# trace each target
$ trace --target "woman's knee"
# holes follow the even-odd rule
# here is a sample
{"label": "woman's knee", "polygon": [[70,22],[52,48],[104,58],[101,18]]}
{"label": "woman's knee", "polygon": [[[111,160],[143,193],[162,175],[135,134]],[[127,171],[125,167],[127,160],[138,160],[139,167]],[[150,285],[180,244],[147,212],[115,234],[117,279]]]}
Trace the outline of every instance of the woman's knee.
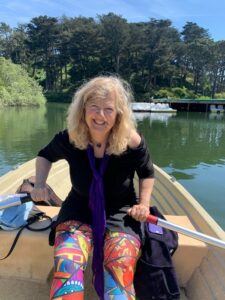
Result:
{"label": "woman's knee", "polygon": [[60,224],[57,228],[55,242],[55,249],[54,253],[55,259],[60,258],[66,260],[71,260],[75,263],[82,265],[84,269],[87,263],[89,255],[91,251],[92,245],[92,232],[89,225],[81,224],[79,222],[75,223],[68,222],[66,223]]}
{"label": "woman's knee", "polygon": [[87,265],[89,253],[90,253],[92,244],[92,238],[90,229],[88,226],[80,225],[79,228],[74,226],[73,227],[70,222],[68,223],[64,223],[59,225],[56,232],[55,245],[55,253],[54,255],[55,265],[50,299],[61,297],[66,295],[70,295],[76,299],[83,299],[84,283],[84,271]]}
{"label": "woman's knee", "polygon": [[132,236],[125,233],[115,232],[109,232],[106,237],[105,241],[104,250],[104,267],[109,271],[117,272],[121,271],[126,272],[132,271],[135,267],[139,252],[140,246],[140,241],[136,238]]}
{"label": "woman's knee", "polygon": [[121,299],[135,299],[135,293],[133,285],[134,271],[138,255],[139,254],[140,244],[139,240],[132,236],[124,233],[111,232],[106,236],[104,250],[104,259],[105,281],[105,293],[109,295],[113,300],[116,296],[120,295]]}

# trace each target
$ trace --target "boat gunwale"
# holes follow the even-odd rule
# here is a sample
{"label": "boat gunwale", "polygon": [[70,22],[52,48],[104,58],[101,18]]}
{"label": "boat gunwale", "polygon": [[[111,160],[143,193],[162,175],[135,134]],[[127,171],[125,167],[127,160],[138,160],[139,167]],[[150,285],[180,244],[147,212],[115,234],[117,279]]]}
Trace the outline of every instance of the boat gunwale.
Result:
{"label": "boat gunwale", "polygon": [[[175,186],[175,187],[183,196],[183,197],[187,199],[189,203],[193,208],[204,220],[208,225],[213,232],[215,232],[216,236],[221,239],[225,241],[225,233],[223,229],[220,226],[195,198],[188,192],[186,188],[177,181],[175,177],[173,177],[166,173],[166,172],[156,165],[153,166],[159,175],[167,179],[171,184]],[[183,205],[182,208],[186,208]],[[192,219],[190,215],[190,219]],[[186,212],[188,211],[187,209]]]}

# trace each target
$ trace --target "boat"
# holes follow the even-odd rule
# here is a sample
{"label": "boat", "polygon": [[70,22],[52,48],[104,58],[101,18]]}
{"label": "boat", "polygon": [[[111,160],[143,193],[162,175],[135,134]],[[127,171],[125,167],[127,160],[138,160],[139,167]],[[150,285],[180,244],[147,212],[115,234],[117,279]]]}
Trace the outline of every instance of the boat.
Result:
{"label": "boat", "polygon": [[[0,279],[1,300],[10,300],[14,299],[21,300],[47,300],[49,294],[53,263],[53,247],[48,246],[48,231],[38,232],[34,232],[24,229],[13,252],[7,259],[0,262]],[[213,246],[179,233],[179,246],[172,258],[174,263],[181,292],[181,300],[220,300],[225,299],[225,249]],[[164,215],[168,221],[172,222],[198,232],[202,232],[225,242],[225,232],[186,189],[173,177],[170,176],[157,166],[155,166],[156,180],[152,197],[152,205],[156,205]],[[14,193],[23,180],[34,175],[35,159],[25,163],[16,169],[4,175],[0,179],[0,195],[5,195]],[[48,178],[48,183],[60,198],[64,199],[70,188],[70,184],[68,166],[65,161],[61,160],[53,165]],[[0,255],[1,257],[8,252],[16,233],[15,231],[6,231],[0,230]],[[91,272],[89,263],[85,278],[86,282],[85,299],[92,300],[98,299],[91,284]],[[37,206],[38,210],[46,212],[46,214],[54,218],[58,215],[59,207],[41,206]],[[37,223],[37,226],[43,226],[47,220]]]}
{"label": "boat", "polygon": [[171,113],[175,113],[178,111],[176,110],[171,108],[168,103],[164,103],[144,102],[133,102],[131,105],[133,112],[154,112]]}
{"label": "boat", "polygon": [[217,105],[211,104],[209,109],[211,113],[224,113],[225,111],[225,109],[223,105]]}

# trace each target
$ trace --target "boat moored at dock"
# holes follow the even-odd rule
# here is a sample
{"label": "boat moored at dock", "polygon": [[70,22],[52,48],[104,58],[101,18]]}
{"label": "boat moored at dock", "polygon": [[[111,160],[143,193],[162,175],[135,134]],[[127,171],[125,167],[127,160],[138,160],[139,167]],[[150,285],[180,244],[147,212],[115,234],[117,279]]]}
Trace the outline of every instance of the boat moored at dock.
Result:
{"label": "boat moored at dock", "polygon": [[144,102],[133,102],[132,105],[132,110],[135,112],[165,112],[163,113],[170,112],[176,112],[176,110],[171,108],[168,103],[164,103]]}

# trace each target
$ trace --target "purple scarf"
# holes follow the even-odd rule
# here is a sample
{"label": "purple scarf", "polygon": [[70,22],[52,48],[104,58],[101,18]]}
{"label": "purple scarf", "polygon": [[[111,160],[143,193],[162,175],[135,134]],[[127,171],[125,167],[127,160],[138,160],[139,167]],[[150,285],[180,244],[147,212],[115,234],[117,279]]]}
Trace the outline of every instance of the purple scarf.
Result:
{"label": "purple scarf", "polygon": [[104,237],[106,224],[105,205],[103,179],[104,172],[105,172],[109,156],[105,154],[101,162],[99,170],[96,169],[95,162],[93,147],[90,144],[87,149],[88,156],[93,175],[93,177],[89,193],[89,206],[91,210],[92,216],[93,244],[94,242],[93,258],[92,265],[94,286],[98,295],[101,300],[104,300],[104,275],[103,262],[104,256],[103,252],[104,242]]}

